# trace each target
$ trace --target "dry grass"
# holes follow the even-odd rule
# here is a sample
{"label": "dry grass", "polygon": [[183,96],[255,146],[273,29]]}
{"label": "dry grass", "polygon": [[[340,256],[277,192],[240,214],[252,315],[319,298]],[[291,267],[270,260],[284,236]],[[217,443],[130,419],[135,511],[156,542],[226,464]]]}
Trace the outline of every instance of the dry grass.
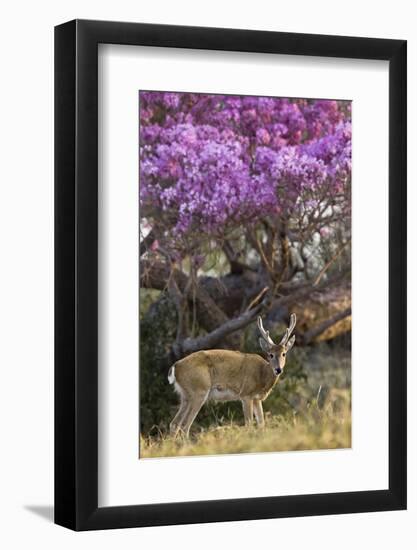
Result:
{"label": "dry grass", "polygon": [[316,402],[311,403],[306,409],[287,416],[267,416],[265,430],[260,430],[255,427],[245,427],[233,422],[221,427],[211,427],[206,430],[194,431],[190,440],[174,439],[162,433],[157,436],[140,437],[140,458],[183,456],[229,454],[245,453],[346,448],[351,447],[351,425],[350,394],[349,390],[338,390],[331,395],[323,406],[319,408]]}

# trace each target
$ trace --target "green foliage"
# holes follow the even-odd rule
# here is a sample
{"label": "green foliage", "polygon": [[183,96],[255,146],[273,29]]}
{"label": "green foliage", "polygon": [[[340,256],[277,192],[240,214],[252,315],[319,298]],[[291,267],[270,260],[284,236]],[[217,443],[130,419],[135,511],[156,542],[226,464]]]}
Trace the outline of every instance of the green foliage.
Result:
{"label": "green foliage", "polygon": [[[162,294],[156,302],[152,303],[141,319],[140,326],[140,359],[139,363],[140,375],[140,424],[142,433],[152,433],[159,430],[166,430],[177,399],[167,380],[168,371],[171,365],[169,354],[170,347],[175,339],[177,319],[175,306],[166,294]],[[150,296],[141,292],[141,305]]]}
{"label": "green foliage", "polygon": [[272,393],[264,403],[264,408],[265,412],[269,412],[274,415],[284,415],[297,410],[297,404],[295,401],[298,395],[302,394],[308,380],[302,360],[303,354],[302,350],[293,349],[289,354],[284,371],[279,380]]}
{"label": "green foliage", "polygon": [[142,320],[152,304],[158,299],[161,294],[160,290],[140,288],[139,312],[140,319]]}

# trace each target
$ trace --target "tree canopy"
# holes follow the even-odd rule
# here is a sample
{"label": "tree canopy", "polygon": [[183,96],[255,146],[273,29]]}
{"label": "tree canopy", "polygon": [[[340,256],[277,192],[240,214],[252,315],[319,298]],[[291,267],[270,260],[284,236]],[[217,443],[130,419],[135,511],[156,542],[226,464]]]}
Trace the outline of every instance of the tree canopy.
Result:
{"label": "tree canopy", "polygon": [[[240,330],[260,311],[274,313],[304,297],[348,287],[350,282],[351,142],[351,103],[347,101],[298,99],[186,93],[140,92],[140,201],[141,223],[141,287],[167,291],[177,309],[178,329],[172,348],[175,357],[205,346],[204,336],[211,337],[207,341],[221,344],[230,334]],[[331,318],[321,320],[331,326]],[[348,303],[345,316],[350,315]]]}

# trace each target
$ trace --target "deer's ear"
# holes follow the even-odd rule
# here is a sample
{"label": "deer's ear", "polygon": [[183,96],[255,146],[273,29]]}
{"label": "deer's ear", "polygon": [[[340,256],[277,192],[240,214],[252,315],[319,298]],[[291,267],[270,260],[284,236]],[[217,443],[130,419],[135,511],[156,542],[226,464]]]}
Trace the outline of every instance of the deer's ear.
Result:
{"label": "deer's ear", "polygon": [[262,350],[266,353],[268,353],[270,349],[269,345],[266,342],[263,338],[259,338],[259,343]]}
{"label": "deer's ear", "polygon": [[293,346],[295,342],[295,335],[293,335],[289,340],[286,346],[286,352],[290,351]]}

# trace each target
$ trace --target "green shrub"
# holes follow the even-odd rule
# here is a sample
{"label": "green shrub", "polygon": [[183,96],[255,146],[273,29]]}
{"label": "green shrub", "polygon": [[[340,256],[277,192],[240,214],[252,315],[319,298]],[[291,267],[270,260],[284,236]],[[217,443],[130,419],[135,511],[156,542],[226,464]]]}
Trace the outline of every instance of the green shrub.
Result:
{"label": "green shrub", "polygon": [[176,336],[177,317],[175,307],[167,295],[161,294],[157,301],[151,303],[147,311],[143,313],[140,324],[140,356],[139,361],[140,383],[140,425],[142,433],[148,433],[157,430],[166,430],[177,399],[167,380],[168,372],[172,362],[169,353],[170,347]]}

